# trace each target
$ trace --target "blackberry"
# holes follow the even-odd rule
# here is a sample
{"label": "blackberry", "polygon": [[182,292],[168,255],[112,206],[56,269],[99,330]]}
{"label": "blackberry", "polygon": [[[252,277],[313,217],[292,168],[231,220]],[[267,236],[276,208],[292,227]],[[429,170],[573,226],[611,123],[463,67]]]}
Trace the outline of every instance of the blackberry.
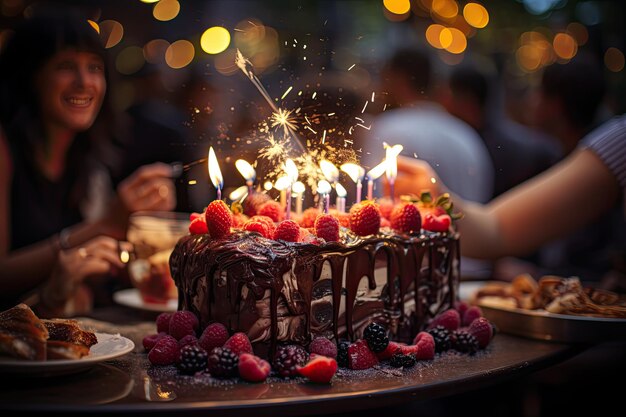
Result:
{"label": "blackberry", "polygon": [[384,351],[387,347],[389,343],[389,339],[385,328],[379,324],[373,322],[368,325],[365,329],[363,334],[363,338],[367,341],[369,347],[372,351],[376,353]]}
{"label": "blackberry", "polygon": [[339,342],[337,350],[338,350],[337,355],[337,362],[339,367],[348,368],[349,366],[349,360],[348,349],[350,345],[350,341],[343,340]]}
{"label": "blackberry", "polygon": [[465,331],[455,331],[453,334],[453,338],[452,347],[456,350],[463,353],[467,353],[471,355],[475,354],[479,350],[479,345],[478,341],[476,337]]}
{"label": "blackberry", "polygon": [[449,350],[452,346],[451,332],[443,326],[439,325],[426,331],[432,335],[435,342],[435,351],[439,353]]}
{"label": "blackberry", "polygon": [[196,372],[206,369],[208,361],[208,353],[202,348],[196,345],[186,345],[181,348],[177,366],[180,372],[184,374],[193,374]]}
{"label": "blackberry", "polygon": [[237,375],[238,363],[238,356],[228,348],[216,347],[211,352],[208,358],[208,369],[211,375],[217,377],[229,377]]}
{"label": "blackberry", "polygon": [[416,360],[414,355],[394,354],[390,360],[390,366],[398,368],[400,367],[409,368],[416,364]]}
{"label": "blackberry", "polygon": [[296,376],[298,375],[296,367],[305,365],[308,361],[309,356],[304,348],[298,345],[286,345],[278,347],[274,359],[274,368],[280,376],[287,378]]}

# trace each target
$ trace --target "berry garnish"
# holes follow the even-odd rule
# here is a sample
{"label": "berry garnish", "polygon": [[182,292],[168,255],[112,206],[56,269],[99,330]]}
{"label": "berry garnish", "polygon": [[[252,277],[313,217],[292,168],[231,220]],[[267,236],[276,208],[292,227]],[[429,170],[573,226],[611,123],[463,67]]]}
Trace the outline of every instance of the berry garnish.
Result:
{"label": "berry garnish", "polygon": [[238,355],[233,352],[228,348],[216,347],[211,352],[208,357],[208,362],[207,366],[211,375],[215,377],[231,377],[236,375],[238,370]]}
{"label": "berry garnish", "polygon": [[455,330],[459,328],[461,323],[461,319],[459,314],[457,310],[453,309],[449,309],[436,316],[429,325],[427,329],[430,329],[440,325],[446,328],[451,331]]}
{"label": "berry garnish", "polygon": [[356,234],[360,236],[366,236],[378,233],[381,222],[381,214],[377,205],[370,201],[364,201],[352,207],[350,211],[351,212],[350,223],[350,229]]}
{"label": "berry garnish", "polygon": [[372,352],[365,340],[358,340],[349,346],[348,350],[349,364],[349,368],[358,370],[371,368],[379,363],[378,359],[374,352]]}
{"label": "berry garnish", "polygon": [[389,343],[389,339],[385,328],[379,324],[373,322],[368,325],[365,329],[363,334],[363,338],[367,341],[369,348],[375,353],[384,351],[387,347]]}
{"label": "berry garnish", "polygon": [[187,311],[177,311],[172,314],[169,325],[169,334],[177,340],[179,340],[188,335],[195,335],[198,328],[199,324],[198,320],[194,313]]}
{"label": "berry garnish", "polygon": [[419,211],[415,205],[411,203],[403,203],[396,206],[391,213],[390,223],[392,228],[397,231],[404,233],[419,232],[421,228],[421,216]]}
{"label": "berry garnish", "polygon": [[179,347],[178,342],[173,336],[166,335],[159,339],[148,354],[148,359],[152,365],[171,365],[177,362],[179,358]]}
{"label": "berry garnish", "polygon": [[239,356],[238,366],[239,376],[243,379],[249,382],[262,382],[269,376],[271,369],[270,363],[252,354],[244,353]]}
{"label": "berry garnish", "polygon": [[219,239],[229,235],[233,220],[232,217],[232,213],[224,201],[220,200],[214,200],[206,207],[205,216],[207,225],[210,236],[215,239]]}
{"label": "berry garnish", "polygon": [[248,353],[253,354],[253,349],[251,343],[248,337],[245,333],[241,332],[237,332],[230,337],[224,344],[223,347],[230,350],[238,356],[244,353]]}
{"label": "berry garnish", "polygon": [[299,366],[296,368],[298,373],[313,382],[318,383],[329,383],[336,372],[338,367],[337,363],[335,359],[320,355],[318,355],[303,366]]}
{"label": "berry garnish", "polygon": [[308,361],[309,357],[308,353],[300,345],[287,345],[278,347],[274,359],[274,368],[279,375],[286,378],[293,377],[298,375],[297,368],[298,366],[302,366]]}
{"label": "berry garnish", "polygon": [[282,220],[278,225],[274,233],[274,240],[281,240],[289,242],[298,242],[300,233],[300,227],[295,221],[291,220]]}
{"label": "berry garnish", "polygon": [[340,227],[339,220],[335,217],[329,214],[319,214],[314,223],[315,233],[316,236],[323,239],[328,242],[339,241],[339,231]]}
{"label": "berry garnish", "polygon": [[224,325],[216,322],[217,323],[212,323],[207,326],[200,337],[198,344],[208,352],[210,352],[216,347],[221,347],[225,344],[229,337],[229,333]]}
{"label": "berry garnish", "polygon": [[322,355],[331,358],[337,358],[337,347],[334,342],[324,337],[317,337],[309,344],[309,353],[314,354]]}
{"label": "berry garnish", "polygon": [[186,345],[180,349],[179,360],[177,364],[177,367],[182,374],[193,374],[199,371],[205,370],[207,366],[208,356],[207,352],[202,348],[196,345]]}

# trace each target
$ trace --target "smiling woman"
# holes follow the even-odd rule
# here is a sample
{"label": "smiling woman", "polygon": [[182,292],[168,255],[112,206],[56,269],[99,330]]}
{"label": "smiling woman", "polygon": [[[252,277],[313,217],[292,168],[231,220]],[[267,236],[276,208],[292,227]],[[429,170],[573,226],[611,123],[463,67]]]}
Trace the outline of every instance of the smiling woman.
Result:
{"label": "smiling woman", "polygon": [[171,166],[159,163],[144,166],[119,184],[115,191],[109,186],[111,166],[107,163],[114,124],[106,101],[107,79],[105,52],[98,34],[85,18],[70,10],[37,11],[17,28],[2,49],[0,56],[0,295],[0,305],[11,305],[32,294],[39,296],[31,298],[42,316],[84,313],[92,307],[92,294],[87,283],[97,278],[115,275],[124,266],[120,256],[118,239],[124,239],[129,214],[137,210],[171,210],[175,203]]}

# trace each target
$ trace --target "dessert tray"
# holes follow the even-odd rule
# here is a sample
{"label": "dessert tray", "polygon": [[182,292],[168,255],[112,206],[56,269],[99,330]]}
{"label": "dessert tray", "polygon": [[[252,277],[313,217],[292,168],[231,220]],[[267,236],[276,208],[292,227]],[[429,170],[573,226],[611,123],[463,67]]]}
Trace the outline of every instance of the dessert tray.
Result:
{"label": "dessert tray", "polygon": [[72,360],[64,360],[30,361],[4,357],[0,358],[0,373],[20,374],[32,376],[53,376],[83,371],[88,369],[99,363],[116,358],[120,357],[132,351],[135,346],[134,342],[129,339],[118,334],[99,333],[95,333],[99,343],[92,346],[90,350],[90,354],[80,359]]}
{"label": "dessert tray", "polygon": [[178,304],[178,300],[170,300],[166,303],[149,303],[144,301],[141,296],[138,289],[134,288],[117,291],[112,295],[115,302],[121,305],[132,308],[146,311],[159,312],[172,312],[177,310]]}

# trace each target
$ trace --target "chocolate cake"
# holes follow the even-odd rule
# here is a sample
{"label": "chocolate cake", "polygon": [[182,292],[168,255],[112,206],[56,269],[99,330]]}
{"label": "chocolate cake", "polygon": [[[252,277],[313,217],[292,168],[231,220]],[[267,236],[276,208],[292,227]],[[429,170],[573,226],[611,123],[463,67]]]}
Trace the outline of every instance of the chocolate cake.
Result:
{"label": "chocolate cake", "polygon": [[178,288],[179,309],[192,311],[199,317],[201,328],[215,321],[225,324],[230,332],[246,332],[257,355],[270,355],[278,344],[289,343],[308,344],[315,336],[324,336],[336,341],[343,339],[355,340],[362,337],[363,329],[372,321],[385,325],[392,340],[407,342],[437,314],[451,307],[458,296],[460,255],[458,234],[452,232],[438,233],[424,230],[414,235],[397,234],[389,229],[382,227],[379,234],[361,238],[345,229],[341,241],[317,244],[267,239],[254,232],[238,231],[219,239],[213,239],[207,234],[193,234],[179,239],[170,259],[172,276]]}

